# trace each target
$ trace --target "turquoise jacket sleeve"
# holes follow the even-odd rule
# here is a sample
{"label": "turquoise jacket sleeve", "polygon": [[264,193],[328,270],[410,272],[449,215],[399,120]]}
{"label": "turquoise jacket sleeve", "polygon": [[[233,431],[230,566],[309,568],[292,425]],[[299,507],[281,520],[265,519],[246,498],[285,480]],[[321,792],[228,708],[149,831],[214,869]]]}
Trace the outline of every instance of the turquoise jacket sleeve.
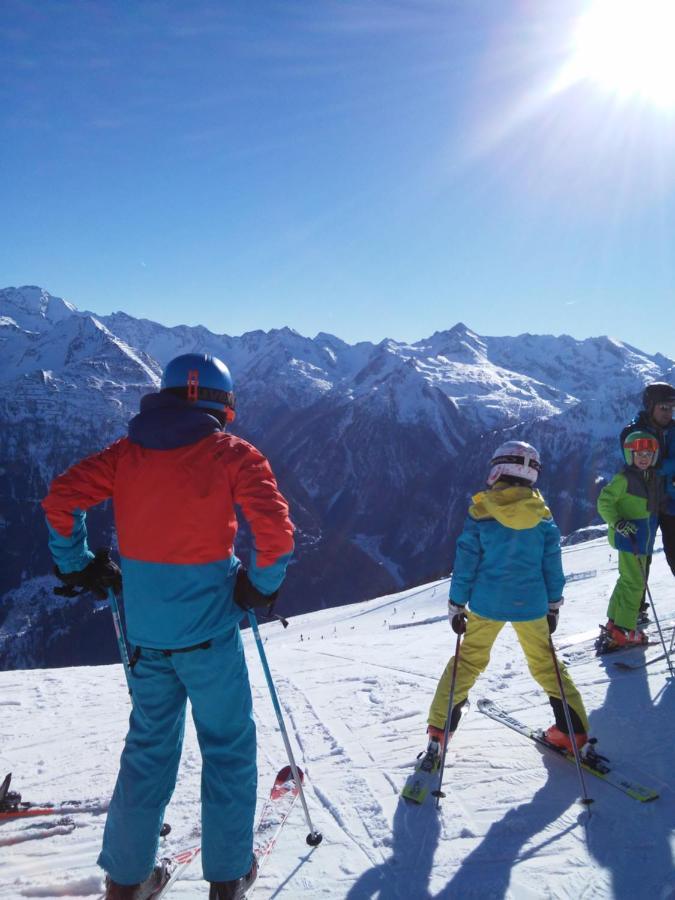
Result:
{"label": "turquoise jacket sleeve", "polygon": [[449,596],[456,605],[464,605],[469,602],[481,558],[481,547],[478,522],[467,516],[463,530],[457,542],[455,560],[449,591]]}
{"label": "turquoise jacket sleeve", "polygon": [[544,553],[542,566],[549,602],[559,600],[562,596],[566,580],[563,572],[560,542],[560,531],[553,521],[541,522],[545,527]]}
{"label": "turquoise jacket sleeve", "polygon": [[86,513],[75,508],[72,512],[73,524],[71,534],[67,536],[59,534],[47,520],[49,536],[49,548],[56,565],[63,574],[82,571],[95,556],[89,549],[87,541]]}

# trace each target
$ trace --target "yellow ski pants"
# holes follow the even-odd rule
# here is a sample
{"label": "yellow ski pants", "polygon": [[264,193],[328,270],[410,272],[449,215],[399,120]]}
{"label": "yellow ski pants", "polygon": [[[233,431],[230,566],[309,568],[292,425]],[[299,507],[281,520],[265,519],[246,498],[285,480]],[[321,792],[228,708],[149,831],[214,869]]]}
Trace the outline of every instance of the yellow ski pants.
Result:
{"label": "yellow ski pants", "polygon": [[[488,665],[492,647],[505,622],[484,618],[468,610],[467,629],[462,642],[457,671],[453,707],[464,701],[476,680]],[[550,698],[562,699],[550,650],[547,617],[521,622],[511,622],[525,655],[530,673]],[[429,712],[428,723],[442,730],[446,724],[454,657],[448,663],[439,681]],[[559,667],[568,704],[577,714],[587,733],[589,729],[588,718],[580,695],[561,661]]]}

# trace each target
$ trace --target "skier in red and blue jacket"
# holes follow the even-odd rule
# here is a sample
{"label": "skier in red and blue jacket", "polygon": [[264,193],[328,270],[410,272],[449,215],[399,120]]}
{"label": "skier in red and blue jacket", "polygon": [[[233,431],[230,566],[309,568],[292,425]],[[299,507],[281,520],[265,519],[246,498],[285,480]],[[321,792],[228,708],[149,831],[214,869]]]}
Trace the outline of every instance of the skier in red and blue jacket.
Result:
{"label": "skier in red and blue jacket", "polygon": [[[112,497],[121,559],[128,641],[133,648],[133,708],[117,781],[108,814],[99,865],[107,872],[107,899],[135,898],[141,884],[157,876],[154,866],[161,823],[175,785],[185,725],[186,702],[189,697],[202,755],[202,853],[204,876],[211,883],[210,900],[226,900],[243,895],[256,876],[252,845],[257,779],[255,730],[248,674],[238,625],[244,609],[273,603],[293,551],[293,529],[286,504],[266,459],[254,446],[224,431],[234,417],[234,392],[229,370],[219,359],[201,354],[186,354],[171,361],[164,372],[160,391],[142,397],[140,414],[130,421],[128,436],[76,464],[54,480],[43,502],[57,574],[67,584],[105,596],[108,588],[120,586],[119,570],[106,552],[92,554],[87,543],[86,510]],[[251,529],[255,545],[247,571],[232,551],[237,528],[235,506],[240,507]]]}

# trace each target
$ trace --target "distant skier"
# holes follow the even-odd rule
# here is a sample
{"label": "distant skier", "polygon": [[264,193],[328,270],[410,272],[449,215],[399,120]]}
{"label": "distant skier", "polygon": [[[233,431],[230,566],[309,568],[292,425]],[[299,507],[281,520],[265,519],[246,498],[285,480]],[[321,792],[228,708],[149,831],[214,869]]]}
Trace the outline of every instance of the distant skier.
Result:
{"label": "distant skier", "polygon": [[[105,596],[108,588],[119,586],[119,570],[106,552],[93,554],[88,550],[85,510],[112,497],[121,558],[128,637],[133,651],[133,708],[117,781],[108,814],[99,864],[107,873],[107,900],[135,900],[162,877],[154,866],[161,823],[176,782],[189,697],[202,755],[202,854],[204,877],[211,882],[209,900],[231,900],[242,897],[257,875],[252,846],[256,793],[256,737],[248,675],[238,624],[244,608],[272,604],[293,550],[293,529],[285,503],[266,458],[250,444],[224,431],[234,417],[234,389],[228,368],[216,357],[190,353],[173,359],[164,370],[160,391],[142,397],[140,414],[130,421],[129,435],[56,477],[44,502],[56,572],[64,583]],[[242,510],[252,530],[255,545],[248,573],[232,551],[237,527],[235,504]]]}
{"label": "distant skier", "polygon": [[[531,674],[548,695],[556,720],[545,733],[546,739],[555,746],[572,749],[551,651],[550,635],[556,628],[565,580],[562,569],[559,531],[540,492],[534,488],[540,469],[540,459],[536,448],[522,441],[508,441],[494,452],[487,481],[489,489],[475,495],[458,542],[450,586],[448,611],[451,627],[458,634],[465,633],[458,662],[450,732],[454,732],[470,689],[489,662],[492,645],[506,622],[512,624],[525,655]],[[442,752],[454,658],[446,666],[439,682],[428,715],[429,753]],[[559,664],[577,746],[587,743],[589,724],[582,700],[564,666]]]}
{"label": "distant skier", "polygon": [[[667,502],[659,517],[659,525],[661,530],[664,552],[671,571],[675,577],[675,422],[673,418],[675,407],[675,387],[665,382],[654,382],[645,387],[642,398],[643,407],[632,421],[621,431],[620,442],[623,453],[625,439],[629,433],[637,431],[646,431],[655,436],[659,444],[659,474],[664,476],[667,495]],[[647,558],[646,564],[648,572],[651,559]]]}
{"label": "distant skier", "polygon": [[627,434],[622,442],[626,466],[601,490],[597,503],[598,512],[609,525],[608,538],[611,546],[618,550],[619,578],[611,595],[607,612],[608,620],[604,633],[609,643],[620,646],[647,643],[646,635],[637,627],[648,568],[648,561],[651,555],[658,521],[665,504],[663,480],[656,471],[659,454],[659,441],[651,432],[637,430]]}

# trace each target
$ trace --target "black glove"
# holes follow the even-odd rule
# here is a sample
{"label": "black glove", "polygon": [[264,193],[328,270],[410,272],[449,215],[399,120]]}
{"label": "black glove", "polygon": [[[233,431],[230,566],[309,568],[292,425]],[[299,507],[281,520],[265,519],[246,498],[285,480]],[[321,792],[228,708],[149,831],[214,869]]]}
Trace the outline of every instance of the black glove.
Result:
{"label": "black glove", "polygon": [[448,607],[448,618],[453,631],[458,635],[464,634],[466,630],[467,615],[465,611],[465,606],[454,604],[452,600],[449,600]]}
{"label": "black glove", "polygon": [[119,567],[110,557],[110,549],[102,548],[96,551],[95,556],[83,570],[69,573],[62,573],[56,565],[54,569],[55,574],[62,581],[64,586],[54,588],[54,593],[69,597],[73,597],[85,592],[90,592],[100,599],[106,599],[110,588],[116,594],[121,593],[122,583],[121,571]]}
{"label": "black glove", "polygon": [[615,531],[624,537],[628,538],[637,534],[638,529],[632,520],[620,519],[615,524]]}
{"label": "black glove", "polygon": [[556,630],[559,618],[559,611],[564,602],[564,598],[560,598],[559,600],[549,602],[547,617],[548,626],[549,630],[549,634],[553,634]]}
{"label": "black glove", "polygon": [[269,595],[264,594],[257,589],[252,583],[249,578],[245,566],[238,568],[234,590],[234,600],[240,608],[246,611],[251,608],[258,607],[266,607],[271,608],[276,600],[278,595],[278,590]]}

